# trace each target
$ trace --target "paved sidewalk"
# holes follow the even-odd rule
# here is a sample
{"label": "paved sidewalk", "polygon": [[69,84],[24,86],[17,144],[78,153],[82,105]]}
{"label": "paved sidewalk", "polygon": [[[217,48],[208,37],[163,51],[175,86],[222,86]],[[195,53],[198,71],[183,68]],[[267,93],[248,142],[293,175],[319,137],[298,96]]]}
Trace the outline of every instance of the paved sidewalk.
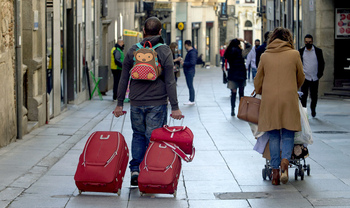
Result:
{"label": "paved sidewalk", "polygon": [[[23,207],[52,207],[83,208],[90,207],[137,208],[172,207],[177,208],[230,207],[241,208],[252,207],[256,208],[273,207],[323,207],[350,207],[350,101],[320,99],[317,108],[317,117],[310,119],[315,144],[309,146],[310,157],[306,159],[311,168],[311,175],[302,180],[294,180],[294,169],[290,169],[290,180],[286,185],[272,186],[271,181],[262,179],[262,172],[265,162],[261,155],[253,150],[255,140],[247,123],[230,116],[230,92],[222,82],[222,73],[220,68],[213,67],[209,69],[197,69],[194,84],[196,92],[196,106],[185,106],[181,103],[188,101],[188,91],[183,74],[178,81],[178,92],[181,110],[185,116],[184,124],[191,128],[195,136],[196,155],[192,163],[183,163],[176,199],[171,195],[152,195],[140,196],[138,189],[130,186],[130,173],[127,169],[121,195],[86,192],[79,195],[73,179],[79,157],[88,137],[93,131],[108,130],[116,102],[112,101],[111,92],[101,101],[97,98],[77,106],[69,106],[68,110],[52,120],[48,124],[33,131],[17,142],[0,149],[0,207],[18,208]],[[128,113],[123,132],[130,149],[132,132]],[[245,93],[250,94],[253,89],[252,81],[248,81]],[[113,126],[116,130],[120,129],[121,122],[116,119]],[[125,104],[125,110],[129,111],[129,104]]]}

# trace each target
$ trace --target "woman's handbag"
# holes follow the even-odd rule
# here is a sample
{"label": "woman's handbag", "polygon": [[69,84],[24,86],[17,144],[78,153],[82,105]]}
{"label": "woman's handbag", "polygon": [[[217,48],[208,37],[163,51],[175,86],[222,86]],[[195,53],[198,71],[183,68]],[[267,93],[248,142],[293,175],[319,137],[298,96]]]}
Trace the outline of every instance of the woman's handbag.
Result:
{"label": "woman's handbag", "polygon": [[239,105],[238,113],[237,117],[242,120],[250,122],[256,124],[258,124],[259,112],[261,99],[256,98],[255,95],[256,97],[255,91],[253,91],[252,96],[245,96],[241,98]]}

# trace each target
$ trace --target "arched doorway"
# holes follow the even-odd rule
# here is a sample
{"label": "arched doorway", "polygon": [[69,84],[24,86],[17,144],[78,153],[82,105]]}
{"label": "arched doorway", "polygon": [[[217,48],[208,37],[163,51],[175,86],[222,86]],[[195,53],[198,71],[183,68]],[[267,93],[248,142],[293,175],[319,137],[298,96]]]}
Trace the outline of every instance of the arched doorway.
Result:
{"label": "arched doorway", "polygon": [[245,23],[244,28],[245,28],[244,33],[244,40],[248,41],[251,45],[252,43],[252,29],[253,25],[251,21],[249,20],[248,19]]}

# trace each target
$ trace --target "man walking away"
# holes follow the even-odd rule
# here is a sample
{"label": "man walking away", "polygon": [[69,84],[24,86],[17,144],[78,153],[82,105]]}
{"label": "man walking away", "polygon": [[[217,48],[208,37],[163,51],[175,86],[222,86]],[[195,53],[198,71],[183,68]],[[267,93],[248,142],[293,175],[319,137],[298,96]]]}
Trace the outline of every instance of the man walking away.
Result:
{"label": "man walking away", "polygon": [[124,58],[124,52],[123,54],[124,46],[124,41],[120,39],[119,39],[111,51],[111,69],[113,76],[114,80],[113,87],[113,100],[116,100],[117,98],[117,94],[119,81],[121,76],[122,69],[122,65]]}
{"label": "man walking away", "polygon": [[260,58],[263,52],[264,53],[265,51],[267,46],[267,42],[269,38],[270,31],[267,31],[264,35],[264,40],[263,44],[258,47],[256,51],[256,67],[258,67],[260,60]]}
{"label": "man walking away", "polygon": [[309,34],[307,34],[304,39],[305,45],[303,48],[299,49],[300,56],[303,63],[303,68],[305,75],[305,79],[304,83],[301,88],[301,90],[303,93],[301,100],[303,107],[307,107],[307,101],[308,93],[310,90],[311,103],[310,105],[312,118],[316,116],[316,108],[318,96],[318,92],[319,80],[323,75],[323,73],[325,66],[322,50],[313,45],[313,37]]}
{"label": "man walking away", "polygon": [[[143,159],[150,140],[150,137],[153,130],[161,127],[167,123],[167,111],[168,99],[170,102],[172,111],[171,114],[174,119],[181,119],[182,114],[178,106],[177,94],[173,68],[174,65],[172,52],[169,47],[165,45],[161,45],[155,49],[159,63],[162,67],[162,71],[159,77],[153,81],[132,79],[131,78],[129,90],[131,122],[133,133],[131,148],[132,159],[129,166],[131,174],[131,185],[136,186],[138,185],[139,166]],[[134,45],[128,50],[123,63],[123,67],[117,95],[117,105],[114,111],[116,117],[123,115],[123,105],[130,75],[130,71],[134,63],[134,52],[138,49],[138,45]],[[155,17],[150,17],[145,22],[143,31],[144,35],[141,45],[148,41],[155,47],[158,43],[165,44],[161,36],[161,31],[162,25],[159,19]]]}
{"label": "man walking away", "polygon": [[[252,77],[253,81],[257,72],[256,59],[256,51],[257,49],[260,45],[260,41],[261,40],[257,39],[255,40],[255,44],[252,49],[249,53],[247,57],[246,64],[246,69],[248,69],[250,65],[251,68],[252,74]],[[250,79],[250,75],[248,70],[248,79]]]}
{"label": "man walking away", "polygon": [[184,73],[185,75],[186,81],[189,91],[189,101],[183,104],[186,105],[193,105],[195,104],[194,99],[195,101],[195,93],[193,84],[193,80],[195,75],[195,66],[197,62],[197,59],[198,53],[196,49],[192,47],[192,44],[190,40],[186,40],[185,43],[185,49],[187,50],[187,54],[186,55],[185,60],[182,60],[181,63],[183,66]]}

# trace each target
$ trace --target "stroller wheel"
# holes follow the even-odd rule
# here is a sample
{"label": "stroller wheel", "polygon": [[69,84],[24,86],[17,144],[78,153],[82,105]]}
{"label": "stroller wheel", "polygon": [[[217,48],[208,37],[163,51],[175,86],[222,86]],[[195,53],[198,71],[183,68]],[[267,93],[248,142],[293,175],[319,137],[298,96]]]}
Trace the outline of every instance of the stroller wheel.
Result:
{"label": "stroller wheel", "polygon": [[308,164],[306,168],[307,174],[309,177],[310,175],[310,165]]}
{"label": "stroller wheel", "polygon": [[297,167],[295,170],[295,175],[294,173],[295,179],[296,180],[298,180],[298,175],[299,171]]}
{"label": "stroller wheel", "polygon": [[263,180],[266,180],[267,175],[266,171],[267,172],[265,168],[263,168],[262,171],[262,176]]}

